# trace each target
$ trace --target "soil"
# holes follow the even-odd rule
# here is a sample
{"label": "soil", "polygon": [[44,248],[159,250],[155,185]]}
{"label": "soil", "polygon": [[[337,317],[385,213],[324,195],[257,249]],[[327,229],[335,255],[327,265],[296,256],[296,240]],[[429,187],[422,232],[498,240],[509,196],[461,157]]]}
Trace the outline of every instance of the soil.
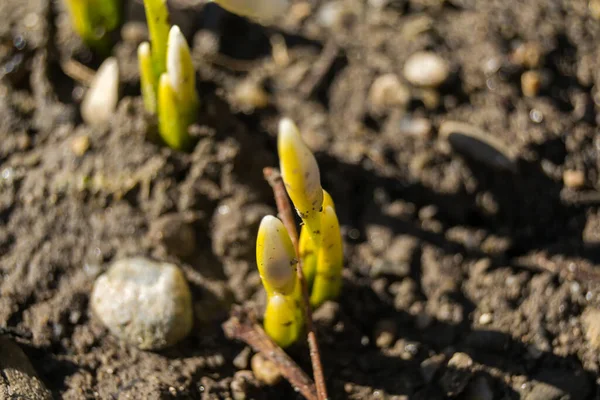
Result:
{"label": "soil", "polygon": [[[277,166],[275,135],[280,116],[294,118],[320,163],[323,186],[333,195],[343,229],[346,261],[343,292],[338,302],[324,304],[315,315],[331,399],[521,399],[599,399],[598,318],[585,318],[600,306],[600,250],[598,98],[600,24],[597,1],[572,0],[488,1],[462,0],[339,0],[332,20],[325,12],[327,1],[294,1],[291,12],[268,28],[227,13],[214,4],[179,0],[170,4],[173,19],[192,43],[202,107],[194,132],[199,142],[189,154],[172,151],[156,141],[156,123],[142,111],[135,51],[145,34],[141,1],[127,2],[127,22],[113,51],[120,63],[124,94],[109,128],[90,128],[82,122],[78,109],[85,86],[65,73],[64,61],[73,60],[95,70],[103,59],[89,52],[72,33],[60,2],[2,0],[0,10],[0,325],[22,333],[16,339],[55,398],[76,399],[250,398],[287,399],[299,397],[285,380],[269,388],[257,384],[248,370],[244,344],[226,340],[220,327],[233,304],[253,304],[258,311],[265,301],[254,261],[254,239],[261,216],[275,212],[271,189],[262,177],[262,167]],[[191,335],[173,348],[159,352],[143,352],[112,337],[87,307],[94,278],[113,260],[132,255],[144,255],[181,264],[190,283],[195,301],[196,325]],[[452,76],[436,91],[410,87],[411,99],[406,106],[375,113],[368,105],[369,88],[376,77],[391,72],[401,77],[406,58],[418,50],[432,50],[450,63]],[[500,169],[456,152],[436,130],[446,120],[463,121],[488,131],[517,156],[514,170]],[[269,94],[269,106],[252,111],[233,94],[239,84],[257,81]],[[520,75],[529,69],[540,73],[539,95],[524,97]],[[288,350],[303,369],[311,371],[305,344]],[[426,118],[434,129],[407,132],[400,128],[416,118]]]}

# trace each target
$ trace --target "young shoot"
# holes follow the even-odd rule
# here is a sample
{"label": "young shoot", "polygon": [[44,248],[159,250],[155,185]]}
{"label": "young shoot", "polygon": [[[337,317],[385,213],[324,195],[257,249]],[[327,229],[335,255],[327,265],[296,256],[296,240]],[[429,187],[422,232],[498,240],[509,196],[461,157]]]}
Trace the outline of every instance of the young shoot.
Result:
{"label": "young shoot", "polygon": [[318,253],[316,268],[310,299],[311,305],[316,308],[328,300],[337,298],[340,292],[342,280],[343,256],[342,243],[339,223],[335,211],[332,206],[325,206],[322,215],[322,223],[323,239],[320,247]]}
{"label": "young shoot", "polygon": [[269,23],[284,15],[289,6],[289,0],[213,0],[218,4],[225,9],[231,12],[260,22]]}
{"label": "young shoot", "polygon": [[159,80],[161,75],[166,71],[167,45],[170,28],[169,17],[166,0],[143,0],[149,32],[151,48],[152,69],[154,76],[155,87]]}
{"label": "young shoot", "polygon": [[[318,249],[315,245],[305,224],[301,228],[299,240],[299,250],[304,274],[308,287],[312,287],[314,278],[317,271],[317,265]],[[333,200],[327,191],[323,190],[323,209],[330,205],[335,211]],[[323,218],[321,215],[321,226],[323,226]]]}
{"label": "young shoot", "polygon": [[308,286],[311,290],[310,302],[313,307],[317,307],[327,300],[336,298],[339,294],[342,280],[343,254],[340,228],[332,198],[321,186],[318,166],[312,153],[303,141],[298,130],[291,120],[285,119],[281,121],[279,129],[278,146],[282,176],[287,192],[304,223],[301,230],[299,241],[299,252],[302,263],[303,272]]}
{"label": "young shoot", "polygon": [[191,138],[188,132],[189,125],[194,122],[199,105],[199,101],[195,86],[195,73],[188,45],[180,30],[177,26],[173,26],[169,32],[167,49],[166,72],[163,72],[158,83],[158,100],[157,104],[159,125],[159,133],[167,145],[176,150],[187,150],[191,144]]}
{"label": "young shoot", "polygon": [[158,93],[159,83],[161,76],[167,69],[166,65],[168,40],[170,27],[168,10],[166,4],[166,0],[144,0],[144,5],[150,38],[150,43],[146,42],[141,43],[138,49],[138,60],[140,73],[141,89],[144,105],[147,111],[153,115],[157,113]]}
{"label": "young shoot", "polygon": [[258,233],[256,247],[257,264],[260,276],[267,295],[267,305],[264,317],[265,330],[278,345],[286,347],[295,342],[300,335],[303,327],[303,315],[300,303],[301,290],[296,271],[295,251],[290,237],[283,223],[274,216],[265,216],[261,222]]}
{"label": "young shoot", "polygon": [[285,348],[297,341],[302,331],[302,320],[297,320],[297,315],[298,307],[295,300],[289,296],[285,296],[275,292],[272,296],[268,297],[266,309],[264,317],[264,327],[265,331],[280,347]]}
{"label": "young shoot", "polygon": [[296,269],[295,251],[292,242],[286,229],[282,222],[278,218],[271,216],[265,216],[261,222],[258,233],[256,247],[256,256],[259,273],[268,295],[271,295],[276,292],[286,295],[291,295],[294,291],[297,279],[296,274]]}
{"label": "young shoot", "polygon": [[142,42],[138,48],[138,59],[140,74],[141,91],[145,108],[149,113],[154,114],[156,113],[157,105],[157,81],[155,80],[154,69],[151,54],[150,44],[147,42]]}
{"label": "young shoot", "polygon": [[110,38],[110,34],[120,26],[122,19],[122,11],[123,5],[121,0],[64,0],[70,16],[71,23],[74,29],[88,47],[105,54],[109,53],[112,44]]}
{"label": "young shoot", "polygon": [[295,124],[289,118],[285,118],[279,123],[278,140],[278,151],[282,178],[289,196],[297,212],[306,226],[316,248],[320,247],[321,239],[321,215],[323,200],[323,190],[321,186],[319,169],[315,157],[303,141]]}

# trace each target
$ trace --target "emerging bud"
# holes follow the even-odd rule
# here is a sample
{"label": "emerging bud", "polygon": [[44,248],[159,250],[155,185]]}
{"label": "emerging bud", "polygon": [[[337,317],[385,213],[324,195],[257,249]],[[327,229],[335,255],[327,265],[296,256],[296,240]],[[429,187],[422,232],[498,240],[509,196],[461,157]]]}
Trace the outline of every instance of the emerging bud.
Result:
{"label": "emerging bud", "polygon": [[154,77],[154,81],[157,82],[162,74],[166,71],[166,63],[167,43],[170,26],[169,23],[169,17],[166,0],[143,0],[149,32],[150,40],[152,48],[152,53]]}
{"label": "emerging bud", "polygon": [[123,2],[120,0],[104,0],[99,2],[96,0],[65,0],[73,28],[88,46],[104,55],[108,55],[113,44],[110,35],[114,31],[119,27],[122,21]]}
{"label": "emerging bud", "polygon": [[[299,250],[304,274],[308,287],[311,288],[313,283],[314,277],[316,273],[317,263],[317,256],[318,250],[311,237],[307,225],[303,225],[301,229],[299,241]],[[334,208],[333,200],[327,191],[323,190],[323,209],[330,207]],[[323,217],[321,212],[321,225],[323,225]]]}
{"label": "emerging bud", "polygon": [[156,113],[156,103],[157,87],[154,74],[150,44],[147,42],[142,42],[138,48],[138,62],[140,73],[141,90],[145,108],[149,113],[154,114]]}
{"label": "emerging bud", "polygon": [[159,133],[167,145],[173,149],[178,150],[183,150],[189,147],[190,138],[187,129],[187,125],[183,123],[179,110],[179,105],[176,94],[171,84],[171,81],[167,73],[163,73],[160,78],[158,88],[158,111]]}
{"label": "emerging bud", "polygon": [[287,230],[280,220],[272,216],[265,216],[261,222],[258,233],[256,247],[256,256],[259,273],[268,296],[270,296],[275,292],[285,295],[289,295],[293,293],[295,288],[297,278],[296,269],[295,251]]}
{"label": "emerging bud", "polygon": [[302,327],[297,319],[297,311],[298,307],[294,302],[293,296],[286,296],[276,293],[268,298],[267,306],[264,316],[264,327],[265,331],[279,346],[283,348],[287,347],[296,341],[300,334]]}
{"label": "emerging bud", "polygon": [[343,256],[342,242],[339,223],[335,211],[330,205],[324,208],[322,215],[322,224],[323,238],[321,246],[318,253],[316,272],[312,289],[310,300],[312,306],[317,307],[327,300],[336,298],[339,294],[341,287],[342,280]]}
{"label": "emerging bud", "polygon": [[167,71],[161,75],[158,87],[158,106],[159,132],[164,141],[172,148],[178,150],[186,150],[190,147],[192,140],[188,131],[189,126],[195,121],[199,103],[195,87],[195,74],[188,45],[180,30],[177,26],[172,26],[169,36],[167,59]]}
{"label": "emerging bud", "polygon": [[198,103],[195,85],[195,73],[192,61],[189,47],[185,38],[182,34],[178,26],[174,25],[171,29],[169,33],[167,48],[167,72],[173,88],[183,109],[190,107],[191,103]]}
{"label": "emerging bud", "polygon": [[279,123],[278,142],[278,150],[282,177],[289,195],[298,213],[308,228],[317,248],[320,244],[320,213],[323,202],[323,190],[320,183],[320,174],[318,166],[313,154],[303,141],[295,124],[289,118],[285,118]]}
{"label": "emerging bud", "polygon": [[85,96],[81,105],[81,114],[84,121],[90,125],[103,125],[108,123],[113,116],[118,103],[119,95],[119,69],[117,61],[115,57],[108,57],[99,68]]}
{"label": "emerging bud", "polygon": [[289,0],[215,0],[215,2],[225,9],[233,13],[259,21],[268,23],[284,15],[289,6]]}

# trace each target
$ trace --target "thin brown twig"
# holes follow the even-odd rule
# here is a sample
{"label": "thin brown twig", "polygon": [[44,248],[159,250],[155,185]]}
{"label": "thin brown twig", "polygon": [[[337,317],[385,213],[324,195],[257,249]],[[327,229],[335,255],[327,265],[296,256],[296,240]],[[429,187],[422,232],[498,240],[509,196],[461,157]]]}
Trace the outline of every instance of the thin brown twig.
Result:
{"label": "thin brown twig", "polygon": [[311,380],[283,350],[272,341],[248,311],[241,307],[238,307],[233,310],[230,318],[222,326],[225,333],[228,338],[240,340],[251,346],[255,351],[260,353],[276,365],[278,366],[281,373],[290,383],[295,388],[308,400],[318,400],[317,392],[314,384]]}
{"label": "thin brown twig", "polygon": [[315,332],[312,317],[312,310],[310,305],[307,285],[302,269],[299,248],[299,240],[292,210],[282,178],[278,170],[273,168],[263,168],[263,174],[273,190],[279,215],[290,236],[295,249],[298,262],[297,274],[301,285],[306,321],[309,350],[318,399],[324,400],[328,399],[318,343]]}

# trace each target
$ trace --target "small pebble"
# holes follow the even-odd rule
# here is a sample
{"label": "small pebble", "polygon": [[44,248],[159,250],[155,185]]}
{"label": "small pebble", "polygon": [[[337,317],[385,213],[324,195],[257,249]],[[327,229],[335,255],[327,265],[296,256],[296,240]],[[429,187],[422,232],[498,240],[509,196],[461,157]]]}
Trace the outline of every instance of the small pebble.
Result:
{"label": "small pebble", "polygon": [[496,137],[483,130],[469,124],[455,121],[444,121],[439,128],[439,136],[448,140],[452,147],[470,157],[495,168],[513,171],[516,171],[516,155]]}
{"label": "small pebble", "polygon": [[491,323],[493,319],[493,317],[491,313],[484,313],[480,316],[479,320],[479,324],[483,325],[487,325]]}
{"label": "small pebble", "polygon": [[269,97],[268,95],[261,85],[253,81],[245,80],[238,84],[233,91],[233,102],[245,112],[250,112],[256,109],[265,108],[269,103]]}
{"label": "small pebble", "polygon": [[404,66],[404,76],[409,82],[417,86],[434,88],[439,86],[446,81],[450,72],[449,64],[442,58],[433,52],[417,52],[409,57]]}
{"label": "small pebble", "polygon": [[105,60],[98,70],[88,90],[85,95],[81,105],[81,114],[84,121],[89,125],[96,126],[107,124],[113,118],[118,101],[119,93],[119,70],[116,58],[110,57]]}
{"label": "small pebble", "polygon": [[543,121],[544,117],[543,113],[540,111],[536,109],[532,109],[529,114],[531,121],[535,123],[540,123]]}
{"label": "small pebble", "polygon": [[264,384],[268,386],[272,386],[276,384],[281,380],[282,376],[277,366],[261,354],[257,353],[252,357],[251,362],[251,368],[253,373],[257,380]]}
{"label": "small pebble", "polygon": [[321,6],[317,13],[317,20],[321,26],[328,28],[337,28],[341,27],[350,15],[350,10],[347,9],[344,2],[340,1],[330,1],[332,2],[327,2]]}
{"label": "small pebble", "polygon": [[468,354],[459,352],[454,354],[449,361],[446,369],[440,381],[440,383],[447,395],[453,397],[463,392],[469,381],[472,375],[471,368],[473,364],[471,357]]}
{"label": "small pebble", "polygon": [[241,370],[244,370],[248,368],[249,360],[251,352],[251,348],[249,347],[245,347],[233,360],[233,365],[237,368]]}
{"label": "small pebble", "polygon": [[377,77],[371,86],[368,97],[368,101],[371,107],[376,111],[381,111],[389,108],[406,106],[410,99],[410,90],[403,85],[395,74],[390,73]]}
{"label": "small pebble", "polygon": [[534,97],[538,95],[541,85],[541,78],[539,73],[535,71],[525,71],[521,76],[521,86],[523,94],[527,97]]}
{"label": "small pebble", "polygon": [[585,184],[585,175],[582,171],[572,170],[565,170],[563,173],[563,182],[565,186],[571,189],[578,189],[582,188]]}
{"label": "small pebble", "polygon": [[52,396],[41,380],[37,376],[35,371],[28,358],[18,345],[8,338],[0,335],[0,399],[28,399],[51,400]]}
{"label": "small pebble", "polygon": [[292,4],[289,10],[289,14],[290,18],[295,26],[303,22],[307,18],[311,15],[312,11],[312,6],[310,2],[306,1],[302,1],[297,3]]}
{"label": "small pebble", "polygon": [[80,157],[82,156],[86,153],[90,146],[90,141],[89,136],[85,135],[81,135],[76,137],[72,139],[71,144],[71,150],[76,156]]}
{"label": "small pebble", "polygon": [[414,117],[405,117],[400,120],[400,133],[407,135],[418,137],[428,138],[431,134],[432,126],[431,122],[426,118]]}
{"label": "small pebble", "polygon": [[333,301],[328,301],[324,303],[313,312],[313,318],[314,322],[327,326],[332,325],[335,320],[337,319],[340,311],[340,307],[338,303]]}
{"label": "small pebble", "polygon": [[186,280],[180,269],[172,264],[156,262],[142,257],[137,257],[115,261],[106,273],[97,278],[91,296],[91,306],[96,315],[114,335],[142,349],[160,349],[174,344],[188,335],[193,325],[193,315],[191,294]]}
{"label": "small pebble", "polygon": [[395,339],[397,329],[396,324],[393,320],[381,320],[376,323],[375,327],[374,332],[375,343],[377,347],[382,348],[387,348],[391,346]]}

